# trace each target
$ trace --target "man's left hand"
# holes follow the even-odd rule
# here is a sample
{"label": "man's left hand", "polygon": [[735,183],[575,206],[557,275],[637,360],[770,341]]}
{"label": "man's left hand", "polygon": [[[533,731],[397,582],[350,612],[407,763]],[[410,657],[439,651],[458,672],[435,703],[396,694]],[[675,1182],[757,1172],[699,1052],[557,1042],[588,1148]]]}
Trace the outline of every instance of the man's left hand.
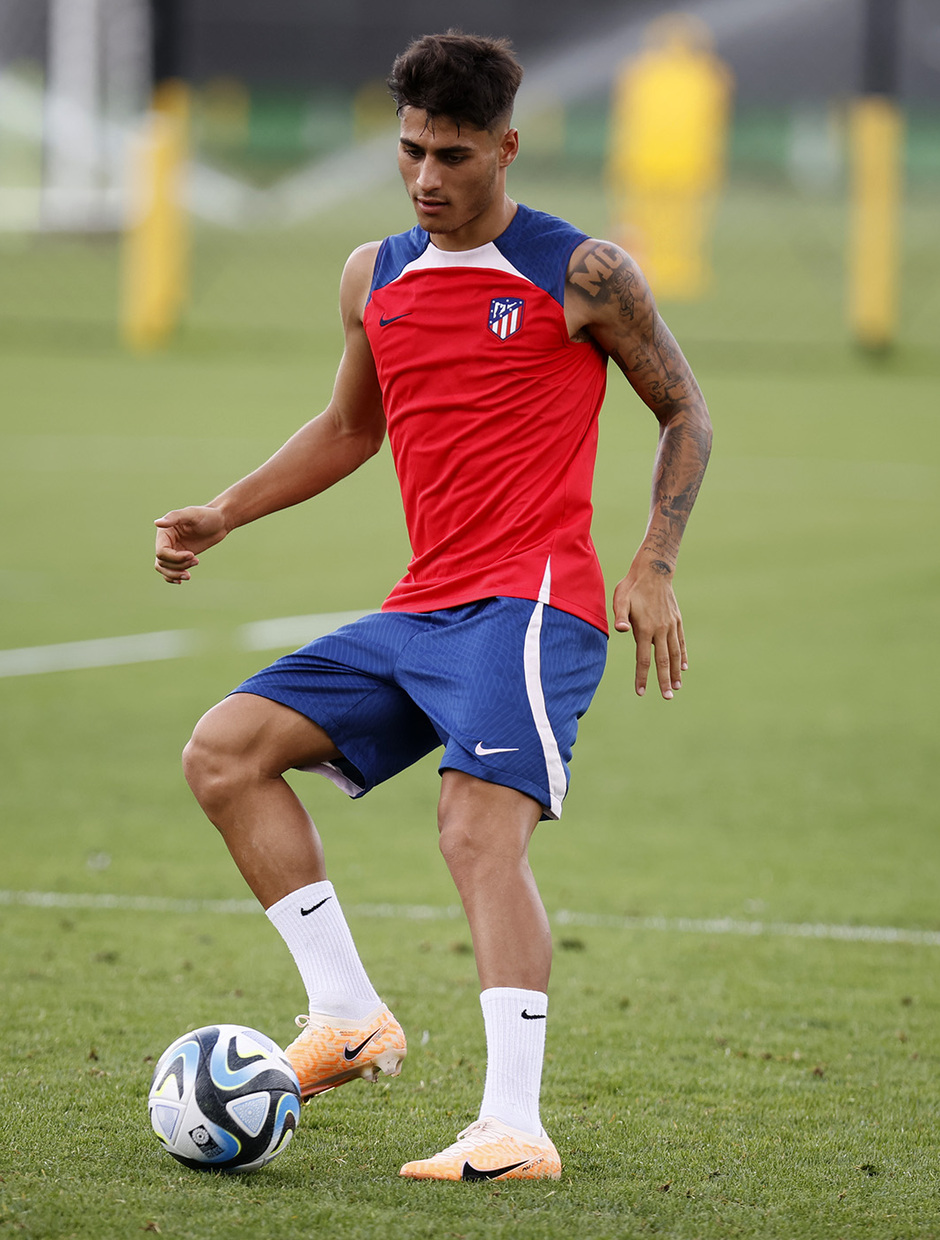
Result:
{"label": "man's left hand", "polygon": [[636,648],[636,692],[640,697],[645,694],[651,666],[655,660],[656,675],[663,698],[670,700],[681,686],[681,673],[689,668],[681,616],[670,577],[651,567],[642,572],[634,569],[619,583],[614,591],[613,602],[616,632],[633,632]]}

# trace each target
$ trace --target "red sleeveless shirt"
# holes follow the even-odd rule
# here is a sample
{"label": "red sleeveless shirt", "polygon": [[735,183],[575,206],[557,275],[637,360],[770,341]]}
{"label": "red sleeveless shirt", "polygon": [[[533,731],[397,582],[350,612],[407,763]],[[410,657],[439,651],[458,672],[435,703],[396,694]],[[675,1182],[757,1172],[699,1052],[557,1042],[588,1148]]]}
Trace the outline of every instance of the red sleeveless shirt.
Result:
{"label": "red sleeveless shirt", "polygon": [[606,357],[593,343],[571,343],[564,314],[564,289],[569,256],[587,236],[563,221],[520,205],[510,225],[496,241],[469,251],[442,251],[420,227],[384,240],[378,254],[364,324],[376,363],[413,554],[408,570],[383,604],[383,610],[426,612],[500,595],[544,601],[607,632],[605,588],[590,532],[598,417],[606,385]]}

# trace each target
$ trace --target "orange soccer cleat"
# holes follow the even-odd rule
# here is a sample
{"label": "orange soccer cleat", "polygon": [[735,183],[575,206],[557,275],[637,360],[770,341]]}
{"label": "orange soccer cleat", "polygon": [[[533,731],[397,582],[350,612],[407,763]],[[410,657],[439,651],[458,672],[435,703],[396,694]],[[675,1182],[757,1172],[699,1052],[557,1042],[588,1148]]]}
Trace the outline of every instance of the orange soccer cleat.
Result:
{"label": "orange soccer cleat", "polygon": [[392,1076],[398,1076],[406,1051],[406,1039],[401,1026],[387,1008],[381,1007],[364,1020],[358,1022],[316,1013],[298,1016],[295,1023],[303,1030],[284,1051],[299,1078],[302,1100],[359,1077],[374,1082],[380,1071]]}
{"label": "orange soccer cleat", "polygon": [[477,1121],[460,1133],[456,1142],[431,1158],[411,1162],[402,1167],[400,1175],[411,1179],[472,1180],[559,1179],[561,1174],[560,1158],[554,1145],[543,1131],[540,1137],[517,1130],[492,1117],[487,1117]]}

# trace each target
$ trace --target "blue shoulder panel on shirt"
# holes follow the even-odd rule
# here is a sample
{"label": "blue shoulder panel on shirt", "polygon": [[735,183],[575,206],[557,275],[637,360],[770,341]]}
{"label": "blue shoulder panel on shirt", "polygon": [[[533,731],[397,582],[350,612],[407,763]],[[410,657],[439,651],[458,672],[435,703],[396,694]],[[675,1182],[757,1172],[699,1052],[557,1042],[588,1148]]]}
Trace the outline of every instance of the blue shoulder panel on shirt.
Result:
{"label": "blue shoulder panel on shirt", "polygon": [[509,262],[527,278],[552,296],[560,305],[564,304],[565,283],[569,259],[575,248],[589,236],[562,219],[529,208],[520,204],[510,225],[494,243]]}
{"label": "blue shoulder panel on shirt", "polygon": [[396,279],[406,265],[419,257],[427,247],[430,241],[430,234],[426,232],[416,225],[407,232],[387,237],[380,246],[376,259],[370,292],[383,287]]}
{"label": "blue shoulder panel on shirt", "polygon": [[[589,236],[560,218],[534,210],[520,204],[510,224],[494,243],[502,255],[524,276],[545,291],[563,306],[568,262],[573,250]],[[430,235],[417,225],[406,232],[387,237],[381,244],[376,259],[370,293],[393,282],[408,264],[420,257],[430,243]]]}

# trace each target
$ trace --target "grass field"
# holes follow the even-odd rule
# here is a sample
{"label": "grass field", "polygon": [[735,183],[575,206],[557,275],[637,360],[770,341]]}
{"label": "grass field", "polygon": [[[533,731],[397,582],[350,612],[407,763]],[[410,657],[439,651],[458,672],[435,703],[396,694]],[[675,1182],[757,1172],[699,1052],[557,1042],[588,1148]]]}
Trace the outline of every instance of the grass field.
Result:
{"label": "grass field", "polygon": [[[542,1114],[566,1165],[559,1184],[441,1185],[400,1182],[400,1163],[445,1145],[476,1112],[485,1057],[472,954],[435,838],[436,766],[428,761],[354,805],[312,777],[296,777],[326,839],[333,877],[377,986],[408,1030],[412,1051],[399,1081],[340,1089],[305,1108],[293,1146],[269,1168],[243,1179],[188,1173],[160,1152],[147,1124],[145,1098],[155,1057],[181,1031],[216,1020],[244,1022],[287,1042],[302,999],[290,960],[184,788],[177,756],[196,717],[275,651],[246,650],[243,625],[270,618],[374,607],[402,570],[406,544],[387,452],[314,506],[273,517],[209,553],[188,587],[169,591],[152,572],[152,519],[178,504],[206,499],[265,456],[328,398],[339,342],[334,291],[346,252],[361,239],[409,224],[406,202],[386,191],[293,233],[239,238],[206,230],[197,236],[193,310],[172,350],[141,360],[114,345],[115,252],[110,244],[50,239],[0,250],[2,555],[0,650],[160,631],[192,632],[195,654],[165,661],[2,678],[4,765],[0,802],[0,1237],[297,1237],[420,1237],[927,1240],[940,1236],[940,928],[937,832],[938,420],[940,261],[930,196],[913,197],[908,212],[901,347],[881,362],[856,355],[841,323],[840,205],[739,183],[719,219],[716,288],[705,304],[664,308],[704,385],[716,427],[715,457],[684,547],[678,582],[692,665],[676,701],[633,697],[630,639],[613,639],[607,676],[582,729],[563,823],[540,829],[533,857],[557,940]],[[596,538],[610,582],[625,569],[644,524],[655,423],[619,383],[611,381],[598,468]],[[607,233],[598,185],[518,178],[517,196]]]}

